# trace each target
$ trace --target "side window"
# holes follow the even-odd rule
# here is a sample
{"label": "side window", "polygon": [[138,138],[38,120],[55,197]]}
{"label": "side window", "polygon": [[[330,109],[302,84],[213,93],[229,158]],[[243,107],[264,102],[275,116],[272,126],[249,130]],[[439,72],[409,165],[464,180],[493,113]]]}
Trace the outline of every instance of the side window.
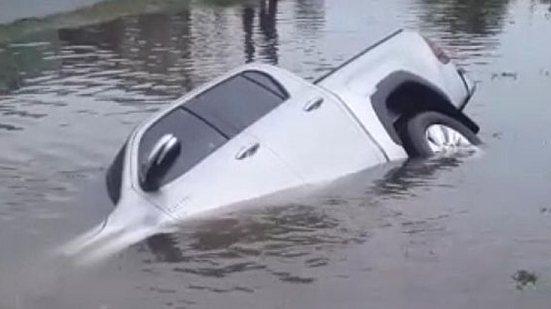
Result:
{"label": "side window", "polygon": [[175,179],[188,171],[210,154],[224,144],[227,140],[224,136],[211,126],[184,109],[177,108],[153,124],[144,134],[140,142],[138,159],[140,169],[149,156],[150,152],[159,139],[166,134],[172,134],[177,137],[181,144],[181,151],[180,155],[166,176],[163,181],[163,185]]}
{"label": "side window", "polygon": [[261,73],[251,71],[231,78],[224,81],[194,98],[183,106],[222,131],[226,136],[233,137],[286,100],[288,96],[284,89],[272,79]]}

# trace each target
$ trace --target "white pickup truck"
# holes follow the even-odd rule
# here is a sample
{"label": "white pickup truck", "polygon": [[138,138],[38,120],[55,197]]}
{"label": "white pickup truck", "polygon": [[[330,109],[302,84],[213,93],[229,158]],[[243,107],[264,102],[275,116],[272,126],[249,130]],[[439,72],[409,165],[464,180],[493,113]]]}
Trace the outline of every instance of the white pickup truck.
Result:
{"label": "white pickup truck", "polygon": [[303,185],[327,181],[393,160],[414,156],[428,156],[478,144],[478,126],[462,112],[475,90],[474,84],[450,60],[443,50],[419,34],[400,30],[363,51],[312,84],[280,68],[258,64],[245,65],[187,94],[170,106],[138,126],[121,149],[107,173],[107,188],[115,209],[101,226],[78,241],[79,249],[91,245],[100,234],[113,235],[127,229],[152,227],[189,218],[223,206]]}

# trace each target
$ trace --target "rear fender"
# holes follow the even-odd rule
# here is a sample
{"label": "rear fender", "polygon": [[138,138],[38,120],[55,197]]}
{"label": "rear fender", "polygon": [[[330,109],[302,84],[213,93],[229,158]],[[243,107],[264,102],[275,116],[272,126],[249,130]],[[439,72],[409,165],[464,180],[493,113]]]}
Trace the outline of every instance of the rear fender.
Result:
{"label": "rear fender", "polygon": [[474,132],[478,134],[479,128],[477,124],[452,104],[450,99],[445,93],[428,81],[417,75],[404,71],[398,71],[389,75],[377,84],[377,90],[371,97],[371,101],[375,112],[386,130],[394,142],[401,145],[401,140],[399,136],[397,128],[401,121],[421,112],[429,110],[437,111],[452,117],[456,119],[465,125]]}

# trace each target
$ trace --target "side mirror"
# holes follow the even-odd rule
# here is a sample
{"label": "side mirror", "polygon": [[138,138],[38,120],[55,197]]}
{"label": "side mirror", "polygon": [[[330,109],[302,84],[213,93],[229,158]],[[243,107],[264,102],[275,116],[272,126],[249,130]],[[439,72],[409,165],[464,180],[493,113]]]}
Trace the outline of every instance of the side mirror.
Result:
{"label": "side mirror", "polygon": [[157,142],[151,151],[146,162],[142,166],[140,177],[140,183],[143,190],[149,192],[157,191],[164,178],[177,159],[181,151],[181,144],[175,136],[171,134],[166,134]]}

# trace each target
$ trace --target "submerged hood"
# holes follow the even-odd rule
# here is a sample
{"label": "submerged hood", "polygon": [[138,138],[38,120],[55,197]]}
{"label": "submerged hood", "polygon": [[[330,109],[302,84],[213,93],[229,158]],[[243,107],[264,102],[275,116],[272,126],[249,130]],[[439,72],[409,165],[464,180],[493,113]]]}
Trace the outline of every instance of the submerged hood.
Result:
{"label": "submerged hood", "polygon": [[76,264],[89,264],[106,258],[118,252],[155,234],[168,231],[174,222],[168,215],[138,195],[133,190],[125,192],[121,197],[115,208],[109,216],[98,225],[60,247],[56,253],[69,258],[74,259]]}

